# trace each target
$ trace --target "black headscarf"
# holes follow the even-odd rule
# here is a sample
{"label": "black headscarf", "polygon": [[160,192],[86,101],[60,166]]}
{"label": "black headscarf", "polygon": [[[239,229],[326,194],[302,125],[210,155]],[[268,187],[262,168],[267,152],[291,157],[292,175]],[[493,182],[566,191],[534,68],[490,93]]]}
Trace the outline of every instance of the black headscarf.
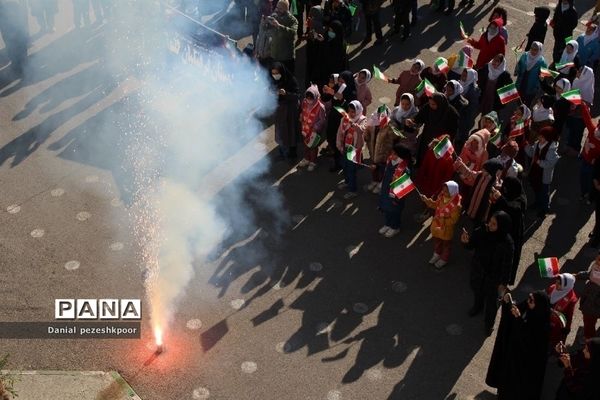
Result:
{"label": "black headscarf", "polygon": [[528,322],[535,322],[540,329],[550,329],[550,319],[551,307],[550,300],[547,294],[544,290],[541,290],[530,293],[534,296],[535,306],[533,309],[526,308],[526,318]]}
{"label": "black headscarf", "polygon": [[449,105],[448,99],[447,98],[444,94],[435,92],[437,93],[433,93],[432,100],[437,104],[438,108],[436,110],[432,110],[432,114],[437,114],[441,116],[445,114],[448,109]]}
{"label": "black headscarf", "polygon": [[504,198],[507,202],[521,202],[526,204],[526,199],[521,181],[517,177],[509,176],[504,178],[502,186],[502,194]]}
{"label": "black headscarf", "polygon": [[489,232],[498,240],[504,240],[509,237],[512,229],[512,221],[510,216],[506,212],[502,211],[498,211],[491,216],[497,220],[497,230],[494,232]]}
{"label": "black headscarf", "polygon": [[487,172],[493,177],[495,177],[497,172],[503,169],[504,167],[501,161],[495,158],[487,160],[482,166],[482,170],[483,169]]}
{"label": "black headscarf", "polygon": [[356,100],[357,89],[356,88],[354,77],[351,71],[344,71],[340,73],[339,77],[343,79],[346,87],[342,94],[346,103],[348,103],[353,100]]}
{"label": "black headscarf", "polygon": [[325,38],[324,46],[323,60],[317,60],[324,63],[327,75],[339,72],[348,68],[349,67],[348,58],[346,50],[346,43],[344,37],[344,29],[342,24],[339,20],[334,20],[328,25],[337,36],[333,39]]}
{"label": "black headscarf", "polygon": [[278,89],[284,89],[288,93],[298,93],[299,89],[297,81],[294,75],[280,62],[274,62],[271,67],[271,71],[273,69],[278,70],[281,75],[281,79],[277,81],[271,77],[274,86]]}

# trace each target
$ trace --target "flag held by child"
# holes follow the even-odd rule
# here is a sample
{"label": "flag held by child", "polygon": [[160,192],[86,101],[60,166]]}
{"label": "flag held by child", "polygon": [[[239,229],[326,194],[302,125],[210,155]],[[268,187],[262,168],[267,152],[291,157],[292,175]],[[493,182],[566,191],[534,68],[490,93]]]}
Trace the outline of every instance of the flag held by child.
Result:
{"label": "flag held by child", "polygon": [[517,99],[520,99],[520,96],[516,87],[516,83],[512,83],[510,84],[498,89],[497,92],[498,95],[502,104],[506,104]]}
{"label": "flag held by child", "polygon": [[354,146],[350,145],[346,146],[346,159],[357,164],[360,164],[360,156],[357,150]]}
{"label": "flag held by child", "polygon": [[574,89],[563,93],[561,96],[562,97],[576,105],[580,105],[582,102],[581,94],[580,89]]}
{"label": "flag held by child", "polygon": [[435,60],[434,64],[438,69],[441,72],[439,73],[444,73],[444,74],[448,72],[450,68],[449,67],[448,60],[443,57],[439,57]]}
{"label": "flag held by child", "polygon": [[509,134],[509,138],[513,138],[524,134],[525,132],[526,123],[524,120],[520,120],[516,122],[514,127]]}
{"label": "flag held by child", "polygon": [[575,66],[574,62],[570,61],[568,62],[555,64],[555,69],[559,71],[566,68],[572,68]]}
{"label": "flag held by child", "polygon": [[410,177],[408,173],[405,173],[390,183],[390,191],[398,199],[402,198],[408,194],[416,188]]}
{"label": "flag held by child", "polygon": [[436,92],[436,90],[433,84],[426,78],[419,83],[415,89],[416,94],[415,97],[418,98],[422,96],[424,94],[430,97]]}
{"label": "flag held by child", "polygon": [[307,147],[312,149],[312,148],[316,147],[320,144],[321,138],[316,132],[312,132],[309,137],[305,139],[305,143]]}
{"label": "flag held by child", "polygon": [[554,277],[558,275],[560,270],[558,259],[559,258],[553,257],[547,258],[538,259],[538,266],[540,273],[541,277],[546,278],[550,278]]}
{"label": "flag held by child", "polygon": [[552,77],[550,78],[555,78],[561,73],[545,68],[541,67],[543,68],[540,68],[540,77],[543,78]]}
{"label": "flag held by child", "polygon": [[462,39],[468,39],[469,35],[466,32],[464,28],[464,26],[462,22],[459,22],[459,26],[461,34]]}
{"label": "flag held by child", "polygon": [[433,151],[436,158],[439,159],[443,158],[446,154],[450,153],[450,154],[454,153],[454,149],[452,144],[448,136],[445,136],[442,140],[437,143],[433,148]]}
{"label": "flag held by child", "polygon": [[381,71],[378,67],[374,65],[373,68],[373,74],[375,78],[385,81],[388,81],[388,79]]}

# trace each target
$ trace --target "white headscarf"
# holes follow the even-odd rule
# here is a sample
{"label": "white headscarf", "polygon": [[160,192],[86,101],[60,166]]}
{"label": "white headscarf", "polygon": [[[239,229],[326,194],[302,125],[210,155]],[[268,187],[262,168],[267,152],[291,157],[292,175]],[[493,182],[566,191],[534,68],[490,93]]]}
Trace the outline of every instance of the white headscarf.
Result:
{"label": "white headscarf", "polygon": [[541,104],[537,103],[533,108],[532,117],[533,122],[549,121],[554,121],[553,109],[551,108],[546,108]]}
{"label": "white headscarf", "polygon": [[526,53],[526,61],[527,67],[526,65],[527,71],[529,71],[535,67],[540,59],[543,59],[543,46],[541,42],[535,41],[531,45],[532,49],[535,45],[539,50],[536,56],[532,56],[531,51],[530,49],[530,51]]}
{"label": "white headscarf", "polygon": [[502,62],[498,67],[499,68],[494,68],[492,64],[493,60],[488,63],[488,79],[491,80],[497,80],[500,75],[504,72],[506,71],[506,58],[504,58]]}
{"label": "white headscarf", "polygon": [[[372,77],[372,75],[369,69],[361,69],[359,72],[354,75],[356,85],[361,85],[369,83]],[[360,84],[358,81],[358,77],[360,73],[362,73],[363,71],[366,75],[366,78],[364,83]]]}
{"label": "white headscarf", "polygon": [[359,121],[359,120],[363,115],[363,107],[361,103],[357,100],[354,100],[349,103],[355,108],[356,112],[356,116],[350,120],[355,123]]}
{"label": "white headscarf", "polygon": [[531,114],[532,115],[530,108],[523,104],[522,103],[519,107],[522,112],[523,115],[522,120],[526,121],[531,118]]}
{"label": "white headscarf", "polygon": [[555,289],[550,295],[550,302],[553,306],[555,304],[567,295],[574,287],[576,279],[574,275],[567,273],[562,273],[557,276],[561,281],[561,289]]}
{"label": "white headscarf", "polygon": [[423,70],[425,67],[425,63],[420,59],[415,59],[413,63],[411,66],[417,64],[420,66],[419,72],[416,75],[420,74]]}
{"label": "white headscarf", "polygon": [[[572,62],[577,55],[578,51],[579,43],[575,40],[569,40],[566,45],[570,45],[573,47],[573,52],[570,54],[567,53],[567,49],[566,46],[564,50],[560,59],[559,64],[563,64],[567,62]],[[564,74],[568,74],[570,69],[571,68],[564,68],[558,71],[562,73]]]}
{"label": "white headscarf", "polygon": [[597,40],[599,35],[598,30],[598,26],[596,26],[596,27],[592,34],[589,35],[585,33],[580,35],[582,38],[583,36],[583,42],[584,46],[588,46],[586,45],[594,40]]}
{"label": "white headscarf", "polygon": [[452,85],[453,89],[453,93],[452,95],[448,97],[450,101],[455,99],[457,97],[462,94],[464,90],[462,86],[459,81],[453,80],[449,80],[451,81],[448,81],[447,85]]}
{"label": "white headscarf", "polygon": [[[468,57],[472,59],[473,57],[473,52],[474,48],[470,45],[465,45],[459,52],[454,63],[455,66],[458,62],[459,57],[460,59],[460,53],[463,53]],[[465,68],[466,67],[457,67],[453,66],[452,71],[460,75]]]}
{"label": "white headscarf", "polygon": [[415,114],[418,110],[415,106],[414,96],[410,93],[402,93],[401,99],[405,96],[409,98],[410,102],[410,107],[408,111],[402,109],[401,105],[394,108],[391,115],[395,121],[402,122],[403,119]]}
{"label": "white headscarf", "polygon": [[[555,86],[556,86],[560,87],[563,91],[564,92],[571,90],[571,84],[569,80],[565,78],[561,78],[555,82]],[[560,95],[556,94],[556,99],[560,99]]]}
{"label": "white headscarf", "polygon": [[460,84],[461,84],[464,90],[464,92],[467,92],[471,86],[476,87],[477,85],[478,75],[477,71],[471,68],[467,68],[469,69],[466,69],[467,73],[467,77],[466,81],[460,80]]}
{"label": "white headscarf", "polygon": [[451,196],[453,197],[459,193],[459,185],[454,181],[450,180],[450,181],[445,182],[445,184],[447,188],[450,195]]}
{"label": "white headscarf", "polygon": [[591,105],[593,103],[594,95],[594,87],[595,83],[593,70],[587,66],[583,66],[580,73],[579,77],[574,79],[572,86],[572,89],[580,89],[581,93],[582,100],[586,102]]}

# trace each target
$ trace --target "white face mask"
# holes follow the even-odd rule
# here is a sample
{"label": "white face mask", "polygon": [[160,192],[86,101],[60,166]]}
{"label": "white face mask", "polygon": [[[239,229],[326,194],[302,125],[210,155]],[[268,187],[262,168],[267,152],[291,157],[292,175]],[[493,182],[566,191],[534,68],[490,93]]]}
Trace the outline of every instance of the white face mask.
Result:
{"label": "white face mask", "polygon": [[494,26],[488,28],[487,33],[491,36],[495,36],[497,35],[499,30],[498,27]]}
{"label": "white face mask", "polygon": [[282,75],[278,74],[274,74],[272,75],[273,79],[277,81],[281,79]]}
{"label": "white face mask", "polygon": [[563,12],[569,9],[570,8],[570,4],[568,3],[561,2],[561,9]]}

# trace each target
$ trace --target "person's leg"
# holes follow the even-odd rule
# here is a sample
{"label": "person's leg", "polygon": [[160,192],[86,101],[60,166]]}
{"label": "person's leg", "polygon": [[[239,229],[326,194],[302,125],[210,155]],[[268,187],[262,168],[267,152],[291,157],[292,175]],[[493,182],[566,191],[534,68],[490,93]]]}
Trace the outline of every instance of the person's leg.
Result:
{"label": "person's leg", "polygon": [[411,8],[412,18],[412,25],[415,26],[418,20],[418,0],[412,0]]}
{"label": "person's leg", "polygon": [[405,9],[402,14],[401,19],[401,23],[403,26],[403,34],[402,38],[405,39],[409,36],[410,36],[410,29],[409,14],[409,10]]}
{"label": "person's leg", "polygon": [[592,186],[593,166],[586,161],[585,159],[581,158],[580,163],[580,182],[581,196],[589,199],[590,193],[591,195]]}
{"label": "person's leg", "polygon": [[434,254],[438,255],[441,259],[441,255],[443,251],[443,244],[441,239],[437,238],[433,238],[433,240]]}
{"label": "person's leg", "polygon": [[487,333],[491,333],[491,329],[493,329],[494,324],[497,312],[498,305],[497,304],[497,297],[498,295],[494,288],[490,288],[485,295],[485,307],[484,326]]}
{"label": "person's leg", "polygon": [[380,12],[378,9],[373,15],[373,21],[375,33],[377,39],[380,43],[382,41],[383,37],[381,25],[380,16]]}
{"label": "person's leg", "polygon": [[451,252],[451,247],[452,241],[450,240],[441,240],[441,248],[440,257],[443,261],[448,262],[450,258]]}
{"label": "person's leg", "polygon": [[354,162],[347,160],[346,161],[346,166],[348,166],[344,169],[347,171],[347,178],[348,190],[351,192],[357,192],[357,166]]}
{"label": "person's leg", "polygon": [[366,35],[364,41],[364,42],[368,42],[371,40],[373,29],[373,22],[372,15],[366,14],[365,12],[366,31]]}
{"label": "person's leg", "polygon": [[595,337],[596,335],[596,328],[595,326],[598,319],[597,317],[589,315],[583,314],[584,334],[585,339],[589,339]]}
{"label": "person's leg", "polygon": [[540,201],[540,205],[541,211],[547,213],[549,210],[549,184],[542,184],[542,187],[540,191],[541,197]]}
{"label": "person's leg", "polygon": [[474,316],[478,314],[483,310],[484,306],[484,299],[483,292],[481,288],[476,289],[478,290],[473,289],[473,305],[469,311],[469,316]]}

